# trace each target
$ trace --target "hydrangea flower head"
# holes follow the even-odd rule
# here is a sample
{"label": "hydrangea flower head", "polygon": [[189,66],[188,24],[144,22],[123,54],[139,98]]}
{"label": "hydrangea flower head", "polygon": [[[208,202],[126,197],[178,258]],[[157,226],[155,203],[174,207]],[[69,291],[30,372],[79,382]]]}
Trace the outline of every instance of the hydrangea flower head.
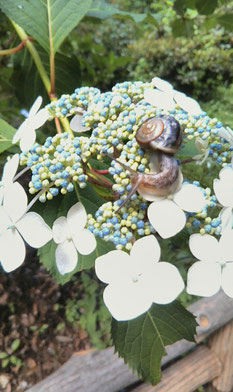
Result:
{"label": "hydrangea flower head", "polygon": [[108,284],[104,291],[104,301],[113,317],[119,321],[132,319],[146,312],[151,306],[153,302],[159,304],[166,304],[172,302],[180,293],[184,287],[183,281],[176,267],[172,264],[165,262],[159,262],[161,250],[157,240],[153,234],[138,240],[134,243],[129,256],[125,251],[115,250],[97,258],[95,264],[96,273],[99,279]]}

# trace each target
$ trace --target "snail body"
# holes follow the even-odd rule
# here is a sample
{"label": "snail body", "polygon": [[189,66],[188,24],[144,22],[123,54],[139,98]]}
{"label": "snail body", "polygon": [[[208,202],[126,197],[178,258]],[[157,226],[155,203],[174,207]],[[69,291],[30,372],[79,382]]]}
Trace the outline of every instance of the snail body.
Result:
{"label": "snail body", "polygon": [[178,190],[181,186],[183,180],[177,161],[174,157],[174,155],[178,150],[182,141],[181,129],[178,121],[173,116],[167,115],[161,115],[161,116],[149,118],[139,128],[136,133],[136,142],[144,149],[150,151],[150,164],[152,171],[149,173],[140,173],[133,170],[126,165],[118,161],[117,161],[121,166],[130,171],[131,184],[132,186],[130,191],[117,211],[127,202],[136,190],[139,194],[147,200],[151,201],[155,200],[158,196],[166,196]]}

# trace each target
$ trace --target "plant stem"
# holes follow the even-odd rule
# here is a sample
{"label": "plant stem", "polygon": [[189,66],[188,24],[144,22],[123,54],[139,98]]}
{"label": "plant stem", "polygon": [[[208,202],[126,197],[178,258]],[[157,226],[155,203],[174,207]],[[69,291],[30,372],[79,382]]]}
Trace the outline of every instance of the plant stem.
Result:
{"label": "plant stem", "polygon": [[52,31],[51,25],[52,27],[51,19],[51,15],[50,11],[51,9],[50,0],[46,0],[48,1],[48,8],[47,6],[48,12],[48,22],[49,38],[50,56],[50,96],[53,96],[55,92],[55,67],[54,56],[55,56],[53,48]]}
{"label": "plant stem", "polygon": [[29,51],[34,61],[39,73],[46,90],[48,94],[50,94],[51,88],[51,86],[50,81],[42,62],[37,50],[36,49],[32,42],[29,41],[27,35],[23,29],[14,22],[11,19],[11,22],[17,33],[22,41],[26,40],[25,45]]}
{"label": "plant stem", "polygon": [[20,177],[31,168],[27,167],[26,167],[18,173],[13,179],[13,181],[15,181]]}
{"label": "plant stem", "polygon": [[20,44],[15,47],[10,49],[0,50],[0,55],[7,55],[12,54],[22,49],[24,45],[25,45],[27,41],[32,41],[34,40],[33,37],[29,37],[26,39],[21,41]]}

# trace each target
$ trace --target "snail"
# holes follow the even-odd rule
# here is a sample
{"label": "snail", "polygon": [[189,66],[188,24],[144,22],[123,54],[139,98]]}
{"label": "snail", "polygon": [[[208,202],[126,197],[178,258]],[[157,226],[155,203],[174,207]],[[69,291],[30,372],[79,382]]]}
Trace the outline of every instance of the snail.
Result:
{"label": "snail", "polygon": [[130,191],[119,207],[116,212],[129,200],[133,193],[137,190],[138,193],[147,200],[151,201],[155,200],[157,196],[166,196],[178,190],[181,186],[183,180],[177,161],[174,157],[174,155],[178,150],[182,141],[181,131],[179,122],[172,116],[168,115],[160,115],[162,116],[149,118],[139,128],[136,133],[136,141],[142,148],[150,151],[150,165],[152,166],[152,170],[149,174],[136,172],[126,165],[119,161],[115,160],[121,166],[130,171],[131,187]]}

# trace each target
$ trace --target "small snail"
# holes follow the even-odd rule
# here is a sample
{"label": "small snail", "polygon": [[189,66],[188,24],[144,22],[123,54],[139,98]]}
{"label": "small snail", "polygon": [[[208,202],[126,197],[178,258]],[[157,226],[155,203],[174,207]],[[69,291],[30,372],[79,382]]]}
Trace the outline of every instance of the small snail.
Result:
{"label": "small snail", "polygon": [[173,193],[181,187],[182,179],[182,175],[180,171],[174,155],[178,150],[182,141],[181,129],[178,121],[173,117],[169,115],[160,115],[162,116],[149,118],[139,128],[136,133],[136,140],[142,148],[151,151],[150,158],[150,164],[154,170],[148,174],[136,172],[126,165],[117,160],[117,161],[121,166],[130,171],[131,182],[132,188],[116,212],[125,204],[136,190],[137,190],[139,194],[147,200],[152,201],[156,199],[156,196],[166,196],[171,193]]}

